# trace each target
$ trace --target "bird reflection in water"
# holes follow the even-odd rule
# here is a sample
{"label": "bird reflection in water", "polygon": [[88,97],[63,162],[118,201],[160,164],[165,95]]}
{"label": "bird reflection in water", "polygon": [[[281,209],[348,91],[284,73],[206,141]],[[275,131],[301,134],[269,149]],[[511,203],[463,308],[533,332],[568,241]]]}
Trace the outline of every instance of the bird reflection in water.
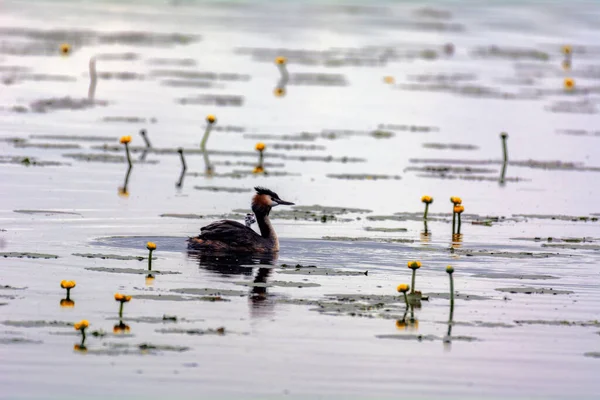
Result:
{"label": "bird reflection in water", "polygon": [[[272,272],[272,268],[276,263],[278,259],[278,253],[262,254],[222,254],[193,251],[188,251],[188,256],[197,260],[199,267],[213,273],[223,276],[233,278],[239,275],[246,276],[251,276],[254,274],[253,284],[250,289],[249,296],[250,312],[252,317],[264,316],[272,313],[275,303],[269,296],[267,284]],[[266,267],[260,267],[254,272],[254,267],[263,265]]]}

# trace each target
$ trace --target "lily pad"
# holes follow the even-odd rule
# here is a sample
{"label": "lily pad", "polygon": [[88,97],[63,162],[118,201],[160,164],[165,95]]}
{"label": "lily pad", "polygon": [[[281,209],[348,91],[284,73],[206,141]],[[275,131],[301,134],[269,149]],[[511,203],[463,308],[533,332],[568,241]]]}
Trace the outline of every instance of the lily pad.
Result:
{"label": "lily pad", "polygon": [[226,334],[226,330],[224,327],[220,327],[216,329],[183,329],[179,328],[159,329],[155,330],[156,332],[166,334],[177,334],[198,335],[202,336],[205,335],[215,335],[222,336]]}

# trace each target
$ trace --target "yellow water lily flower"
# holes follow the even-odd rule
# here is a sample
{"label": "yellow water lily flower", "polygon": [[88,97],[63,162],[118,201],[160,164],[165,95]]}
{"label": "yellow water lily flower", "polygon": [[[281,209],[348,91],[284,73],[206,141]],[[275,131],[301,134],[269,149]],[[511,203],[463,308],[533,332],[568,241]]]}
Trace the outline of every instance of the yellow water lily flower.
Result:
{"label": "yellow water lily flower", "polygon": [[285,96],[286,93],[285,88],[281,87],[276,87],[274,90],[274,95],[277,97],[281,97]]}
{"label": "yellow water lily flower", "polygon": [[86,320],[82,320],[79,322],[74,324],[74,329],[77,330],[83,330],[89,327],[89,322]]}
{"label": "yellow water lily flower", "polygon": [[397,291],[402,293],[406,293],[410,288],[410,285],[406,284],[401,284],[397,286]]}
{"label": "yellow water lily flower", "polygon": [[155,243],[151,242],[147,242],[147,249],[150,250],[156,250],[157,247]]}
{"label": "yellow water lily flower", "polygon": [[446,268],[446,272],[449,274],[452,274],[454,272],[454,268],[450,265],[449,264]]}
{"label": "yellow water lily flower", "polygon": [[66,55],[68,55],[69,54],[71,50],[71,46],[67,43],[64,43],[60,45],[60,50],[61,54]]}
{"label": "yellow water lily flower", "polygon": [[215,115],[211,114],[210,114],[206,117],[206,121],[211,124],[215,123],[216,122],[216,118]]}
{"label": "yellow water lily flower", "polygon": [[458,214],[462,214],[460,213],[464,212],[464,206],[460,205],[455,205],[453,211]]}
{"label": "yellow water lily flower", "polygon": [[421,263],[420,261],[409,261],[407,264],[408,268],[412,269],[416,269],[420,268],[422,264]]}
{"label": "yellow water lily flower", "polygon": [[564,45],[563,47],[562,45],[562,50],[563,54],[568,55],[570,55],[572,52],[572,47],[569,45]]}
{"label": "yellow water lily flower", "polygon": [[575,83],[574,79],[570,78],[565,78],[564,81],[564,88],[569,91],[574,89],[575,87]]}
{"label": "yellow water lily flower", "polygon": [[275,58],[275,63],[279,65],[281,65],[286,64],[287,60],[286,57],[282,56],[279,56]]}
{"label": "yellow water lily flower", "polygon": [[130,333],[130,326],[126,324],[122,323],[118,324],[113,326],[113,333],[116,334]]}
{"label": "yellow water lily flower", "polygon": [[253,169],[253,173],[255,174],[259,174],[264,172],[264,168],[261,166],[257,166]]}
{"label": "yellow water lily flower", "polygon": [[61,288],[67,289],[71,289],[75,287],[77,282],[73,281],[62,280],[61,283]]}
{"label": "yellow water lily flower", "polygon": [[120,139],[120,143],[122,144],[126,144],[130,143],[132,139],[131,136],[127,135],[129,136],[122,136]]}
{"label": "yellow water lily flower", "polygon": [[454,197],[450,197],[450,201],[455,205],[460,204],[462,203],[462,199],[459,197],[452,196]]}
{"label": "yellow water lily flower", "polygon": [[114,296],[114,297],[116,301],[125,302],[129,302],[132,298],[133,297],[129,295],[125,295],[120,293],[116,293]]}
{"label": "yellow water lily flower", "polygon": [[431,204],[433,202],[433,198],[430,196],[424,195],[421,199],[422,202],[426,204]]}
{"label": "yellow water lily flower", "polygon": [[255,145],[255,149],[258,151],[264,151],[266,147],[266,146],[263,142],[259,142]]}

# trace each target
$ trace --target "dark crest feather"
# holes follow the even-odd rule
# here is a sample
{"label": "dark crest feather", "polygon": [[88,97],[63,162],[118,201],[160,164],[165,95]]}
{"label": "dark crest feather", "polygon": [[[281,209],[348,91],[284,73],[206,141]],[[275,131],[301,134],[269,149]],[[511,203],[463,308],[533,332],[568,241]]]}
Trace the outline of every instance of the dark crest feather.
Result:
{"label": "dark crest feather", "polygon": [[279,199],[279,196],[274,192],[266,188],[257,186],[257,187],[253,188],[255,189],[257,194],[262,195],[268,195],[272,197],[273,198]]}

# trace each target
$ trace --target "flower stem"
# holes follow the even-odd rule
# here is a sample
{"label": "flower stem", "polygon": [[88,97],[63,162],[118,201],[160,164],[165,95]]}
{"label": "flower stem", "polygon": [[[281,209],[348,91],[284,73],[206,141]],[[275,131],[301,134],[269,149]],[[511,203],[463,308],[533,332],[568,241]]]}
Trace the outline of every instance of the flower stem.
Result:
{"label": "flower stem", "polygon": [[456,213],[453,213],[452,230],[452,234],[456,233],[455,232],[456,224]]}
{"label": "flower stem", "polygon": [[152,254],[153,250],[149,250],[148,266],[148,270],[151,271],[152,269],[152,264],[151,266],[152,260]]}
{"label": "flower stem", "polygon": [[82,342],[81,346],[83,346],[84,342],[85,342],[86,338],[85,328],[83,328],[82,330],[81,328],[82,338]]}
{"label": "flower stem", "polygon": [[125,143],[126,154],[128,163],[130,168],[132,167],[132,163],[129,148],[128,143]]}
{"label": "flower stem", "polygon": [[412,269],[411,289],[411,294],[414,294],[415,284],[416,273],[416,269]]}
{"label": "flower stem", "polygon": [[404,296],[405,303],[407,308],[409,307],[408,299],[407,294],[406,292],[403,292]]}
{"label": "flower stem", "polygon": [[68,288],[66,289],[67,291],[66,296],[66,300],[70,300],[70,290],[72,289]]}
{"label": "flower stem", "polygon": [[459,235],[460,235],[461,225],[461,215],[462,214],[458,213],[458,218],[457,216],[458,222],[457,229],[456,233]]}
{"label": "flower stem", "polygon": [[504,163],[506,163],[508,162],[507,143],[507,136],[508,135],[504,134],[500,137],[502,138],[503,148],[503,155]]}
{"label": "flower stem", "polygon": [[210,123],[208,123],[203,137],[201,143],[200,147],[201,151],[204,151],[206,148],[206,143],[208,139],[211,130],[212,124]]}
{"label": "flower stem", "polygon": [[263,150],[259,151],[259,164],[262,168],[263,167],[263,163],[264,157]]}
{"label": "flower stem", "polygon": [[119,316],[119,318],[122,319],[123,309],[124,303],[122,300],[120,303]]}
{"label": "flower stem", "polygon": [[424,217],[422,217],[426,220],[427,219],[428,211],[429,203],[426,203],[425,206]]}
{"label": "flower stem", "polygon": [[450,308],[449,323],[451,323],[453,319],[454,303],[454,289],[453,278],[453,274],[449,274],[450,284]]}

